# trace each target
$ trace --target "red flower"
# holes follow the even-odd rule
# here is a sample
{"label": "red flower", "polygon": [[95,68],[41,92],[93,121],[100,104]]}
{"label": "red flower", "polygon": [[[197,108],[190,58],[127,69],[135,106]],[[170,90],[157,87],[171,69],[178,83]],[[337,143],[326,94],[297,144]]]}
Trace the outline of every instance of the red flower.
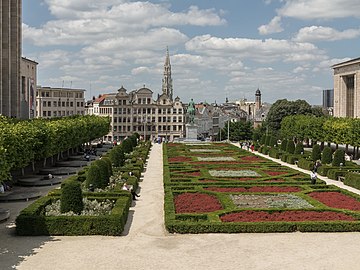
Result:
{"label": "red flower", "polygon": [[332,191],[330,192],[312,192],[308,194],[311,197],[330,207],[358,211],[360,210],[360,202],[354,198],[350,197],[339,192]]}
{"label": "red flower", "polygon": [[290,172],[280,171],[265,171],[263,172],[271,176],[275,176],[280,175],[287,174]]}
{"label": "red flower", "polygon": [[221,204],[215,196],[210,195],[202,193],[183,193],[178,195],[174,197],[175,213],[197,213],[212,212],[223,209],[222,208]]}
{"label": "red flower", "polygon": [[204,189],[217,192],[298,192],[302,190],[301,188],[297,187],[286,187],[268,186],[254,186],[249,188],[239,187],[209,187]]}
{"label": "red flower", "polygon": [[180,156],[178,157],[174,157],[168,158],[168,161],[171,162],[187,162],[193,160],[189,157]]}
{"label": "red flower", "polygon": [[277,221],[293,221],[297,222],[304,221],[335,221],[339,220],[348,221],[357,221],[354,217],[341,213],[334,212],[328,211],[321,212],[317,211],[303,211],[299,210],[291,211],[275,212],[271,213],[264,211],[257,211],[247,210],[239,212],[227,214],[220,217],[221,221],[226,222],[254,222]]}

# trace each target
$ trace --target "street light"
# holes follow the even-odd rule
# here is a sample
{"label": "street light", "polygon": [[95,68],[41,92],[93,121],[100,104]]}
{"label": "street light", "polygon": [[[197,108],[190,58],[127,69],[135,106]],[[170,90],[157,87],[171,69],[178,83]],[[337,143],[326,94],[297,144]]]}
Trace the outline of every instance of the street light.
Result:
{"label": "street light", "polygon": [[228,121],[227,134],[227,139],[229,143],[230,141],[230,140],[229,133],[230,135],[229,130],[229,126],[230,120],[228,117]]}

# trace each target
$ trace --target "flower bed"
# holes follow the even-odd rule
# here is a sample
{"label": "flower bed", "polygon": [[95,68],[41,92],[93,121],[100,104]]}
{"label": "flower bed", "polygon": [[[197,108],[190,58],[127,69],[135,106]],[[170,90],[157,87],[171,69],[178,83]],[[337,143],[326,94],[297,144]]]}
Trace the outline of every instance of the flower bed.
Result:
{"label": "flower bed", "polygon": [[193,160],[189,157],[180,156],[178,157],[173,157],[168,159],[169,162],[187,162]]}
{"label": "flower bed", "polygon": [[302,190],[301,188],[297,187],[293,187],[273,186],[254,186],[250,187],[209,187],[204,189],[206,190],[220,192],[291,192],[298,192]]}
{"label": "flower bed", "polygon": [[265,171],[263,172],[271,176],[275,176],[287,174],[290,172],[280,171]]}
{"label": "flower bed", "polygon": [[248,176],[255,177],[260,177],[261,175],[254,171],[250,170],[209,170],[209,174],[214,177],[250,177]]}
{"label": "flower bed", "polygon": [[208,152],[210,153],[215,152],[219,152],[222,150],[216,149],[190,149],[190,152]]}
{"label": "flower bed", "polygon": [[262,208],[264,209],[273,208],[294,209],[313,208],[313,206],[303,199],[295,195],[291,194],[273,194],[269,195],[269,194],[265,195],[243,194],[237,195],[230,195],[230,197],[234,203],[238,208]]}
{"label": "flower bed", "polygon": [[299,210],[275,212],[259,211],[245,210],[240,212],[234,213],[226,214],[220,217],[222,222],[266,222],[273,221],[271,222],[288,221],[296,222],[309,221],[357,221],[354,217],[341,213],[329,211],[303,211]]}
{"label": "flower bed", "polygon": [[221,205],[217,198],[211,195],[206,194],[202,193],[183,193],[175,196],[174,201],[175,209],[176,213],[197,213],[212,212],[223,209]]}
{"label": "flower bed", "polygon": [[356,211],[360,211],[360,202],[357,200],[353,198],[343,194],[339,192],[312,192],[308,194],[308,195],[313,198],[328,206],[333,208],[346,209]]}
{"label": "flower bed", "polygon": [[224,157],[218,156],[220,157],[198,157],[197,159],[200,161],[234,161],[236,160],[232,157]]}

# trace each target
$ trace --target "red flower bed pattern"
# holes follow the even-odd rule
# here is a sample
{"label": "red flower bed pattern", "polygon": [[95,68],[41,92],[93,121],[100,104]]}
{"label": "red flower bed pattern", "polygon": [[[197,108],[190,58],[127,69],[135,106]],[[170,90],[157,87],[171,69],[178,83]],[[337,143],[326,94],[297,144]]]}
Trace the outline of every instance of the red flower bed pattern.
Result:
{"label": "red flower bed pattern", "polygon": [[313,192],[308,194],[311,197],[330,207],[342,209],[346,209],[350,210],[359,211],[360,209],[360,202],[357,200],[351,197],[345,195],[339,192]]}
{"label": "red flower bed pattern", "polygon": [[298,192],[302,190],[301,188],[297,187],[286,187],[268,186],[253,186],[249,188],[241,187],[211,187],[205,188],[206,190],[218,192]]}
{"label": "red flower bed pattern", "polygon": [[174,200],[175,210],[176,213],[200,213],[217,211],[223,209],[220,203],[216,197],[207,194],[201,193],[183,193],[176,196]]}
{"label": "red flower bed pattern", "polygon": [[178,157],[174,157],[168,158],[168,161],[171,162],[187,162],[193,160],[189,157],[180,156]]}
{"label": "red flower bed pattern", "polygon": [[186,172],[182,173],[185,175],[192,176],[201,176],[201,172],[197,171],[199,172]]}
{"label": "red flower bed pattern", "polygon": [[265,171],[263,172],[271,176],[275,176],[280,175],[287,174],[290,172],[278,171]]}
{"label": "red flower bed pattern", "polygon": [[284,182],[286,181],[283,179],[271,179],[263,181],[266,182],[273,183],[271,182],[275,183]]}
{"label": "red flower bed pattern", "polygon": [[298,222],[303,221],[335,221],[339,220],[346,221],[357,221],[354,217],[341,213],[334,212],[328,211],[321,212],[313,211],[300,211],[302,210],[277,212],[269,213],[265,211],[256,211],[249,210],[236,213],[232,213],[221,216],[220,218],[222,222],[259,222],[282,221],[294,221]]}
{"label": "red flower bed pattern", "polygon": [[242,156],[241,161],[252,162],[260,162],[264,161],[264,160],[255,156],[244,156],[246,157],[243,157]]}

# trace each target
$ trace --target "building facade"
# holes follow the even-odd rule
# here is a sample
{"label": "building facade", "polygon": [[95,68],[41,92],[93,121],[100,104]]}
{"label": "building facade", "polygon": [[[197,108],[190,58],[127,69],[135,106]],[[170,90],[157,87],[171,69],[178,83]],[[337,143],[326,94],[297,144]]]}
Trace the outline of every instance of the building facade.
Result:
{"label": "building facade", "polygon": [[42,87],[38,85],[36,93],[36,117],[49,118],[61,117],[77,115],[85,115],[85,104],[84,89],[60,88]]}
{"label": "building facade", "polygon": [[22,0],[1,0],[0,3],[0,79],[0,114],[10,117],[20,117],[20,68],[22,40],[21,28],[22,26]]}
{"label": "building facade", "polygon": [[323,90],[323,98],[322,107],[324,111],[328,114],[332,116],[333,115],[334,105],[334,89],[325,89],[327,90]]}
{"label": "building facade", "polygon": [[334,117],[341,117],[360,118],[360,58],[356,58],[349,61],[343,62],[332,66],[334,73]]}
{"label": "building facade", "polygon": [[164,76],[162,82],[162,94],[157,96],[157,100],[153,98],[153,91],[144,86],[138,90],[129,91],[122,86],[116,93],[105,94],[98,97],[87,103],[86,113],[102,116],[109,116],[111,120],[111,128],[108,134],[104,138],[105,141],[120,141],[136,132],[142,137],[148,140],[152,140],[160,138],[164,140],[171,141],[184,137],[185,127],[184,107],[179,97],[173,98],[173,89],[171,73],[171,66],[169,53],[167,49],[164,67]]}
{"label": "building facade", "polygon": [[25,119],[34,118],[36,114],[36,100],[35,100],[37,80],[37,67],[38,63],[29,59],[25,58],[21,58],[20,73],[20,79],[21,77],[20,86],[20,118]]}

